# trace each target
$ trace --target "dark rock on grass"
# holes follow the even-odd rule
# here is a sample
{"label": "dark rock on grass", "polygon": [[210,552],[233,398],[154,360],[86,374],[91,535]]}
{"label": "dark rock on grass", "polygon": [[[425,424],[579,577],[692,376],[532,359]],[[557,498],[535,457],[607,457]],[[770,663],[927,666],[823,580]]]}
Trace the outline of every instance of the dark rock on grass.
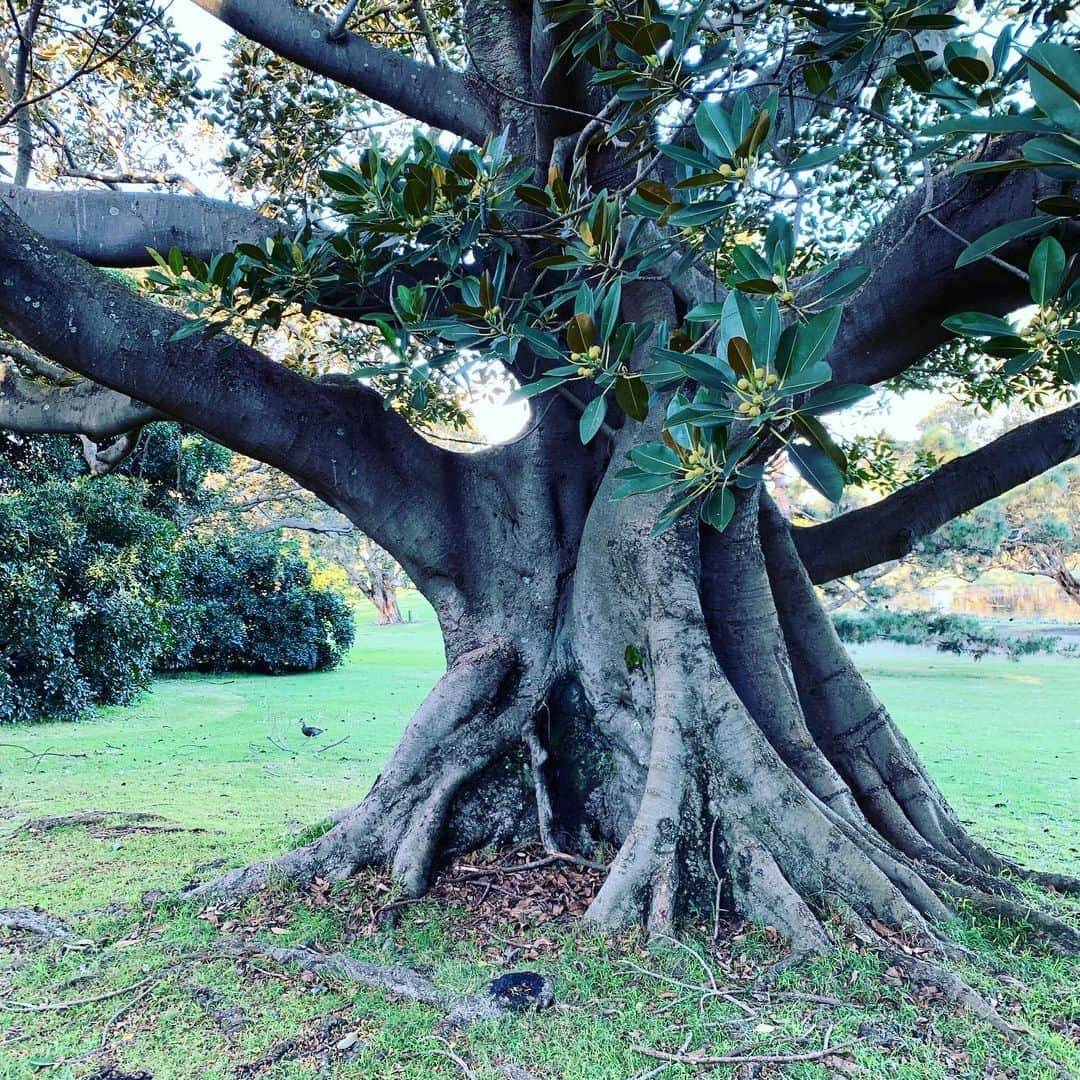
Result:
{"label": "dark rock on grass", "polygon": [[538,973],[526,971],[506,974],[493,980],[488,987],[489,994],[498,1007],[508,1011],[521,1012],[533,1008],[539,1009],[549,1007],[554,1003],[554,987],[551,979]]}

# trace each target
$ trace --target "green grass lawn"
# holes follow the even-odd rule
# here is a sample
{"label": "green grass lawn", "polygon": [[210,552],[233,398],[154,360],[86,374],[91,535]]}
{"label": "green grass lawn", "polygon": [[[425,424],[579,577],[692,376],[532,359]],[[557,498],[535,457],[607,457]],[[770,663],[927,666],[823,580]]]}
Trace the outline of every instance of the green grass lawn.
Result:
{"label": "green grass lawn", "polygon": [[[184,677],[160,681],[138,707],[106,710],[91,723],[0,728],[0,907],[38,905],[70,921],[89,944],[25,952],[0,947],[0,1079],[91,1076],[111,1060],[131,1073],[146,1069],[158,1080],[232,1076],[288,1039],[299,1039],[295,1052],[244,1074],[271,1077],[500,1077],[500,1065],[514,1061],[545,1080],[611,1080],[645,1073],[659,1064],[634,1052],[634,1044],[677,1049],[685,1040],[719,1053],[815,1049],[829,1023],[859,1066],[888,1077],[1058,1076],[1061,1071],[961,1015],[883,979],[880,959],[851,949],[782,977],[784,989],[842,998],[842,1007],[785,998],[757,1001],[752,1025],[731,1001],[689,993],[656,976],[701,982],[698,962],[683,952],[649,953],[633,941],[604,942],[559,924],[538,927],[536,950],[508,959],[502,938],[515,939],[522,929],[458,930],[454,914],[429,903],[409,909],[396,929],[368,934],[351,908],[364,905],[363,886],[348,886],[325,908],[274,896],[249,905],[244,914],[276,942],[314,944],[371,959],[419,964],[441,985],[471,991],[514,962],[553,972],[561,1007],[524,1019],[480,1023],[452,1040],[468,1074],[431,1035],[437,1013],[346,986],[309,985],[298,978],[203,955],[218,933],[198,911],[180,904],[149,917],[137,907],[144,890],[171,892],[194,876],[279,852],[328,811],[363,796],[414,708],[443,668],[437,625],[426,603],[406,597],[413,624],[376,628],[362,613],[356,648],[339,671],[298,677]],[[972,660],[886,646],[857,649],[859,662],[963,818],[991,845],[1044,868],[1080,872],[1080,663],[1073,659]],[[953,931],[1014,977],[1008,986],[990,978],[985,964],[968,972],[1056,1063],[1080,1072],[1080,973],[1074,963],[1027,951],[1015,930],[966,917]],[[160,832],[74,826],[35,834],[18,827],[27,820],[91,809],[161,814]],[[761,934],[744,931],[709,960],[722,982],[736,982],[776,953]],[[10,1001],[41,1005],[131,987],[125,994],[58,1011],[13,1011]],[[836,1064],[785,1065],[783,1075],[819,1079],[839,1074]],[[212,1014],[224,1004],[240,1008],[247,1022],[227,1036]],[[334,1049],[344,1030],[361,1036],[351,1057]],[[303,738],[299,718],[326,729],[319,739]],[[320,1043],[319,1028],[333,1012],[338,1024]],[[688,1077],[694,1070],[674,1065],[663,1077]],[[145,991],[136,984],[155,972],[163,975]]]}

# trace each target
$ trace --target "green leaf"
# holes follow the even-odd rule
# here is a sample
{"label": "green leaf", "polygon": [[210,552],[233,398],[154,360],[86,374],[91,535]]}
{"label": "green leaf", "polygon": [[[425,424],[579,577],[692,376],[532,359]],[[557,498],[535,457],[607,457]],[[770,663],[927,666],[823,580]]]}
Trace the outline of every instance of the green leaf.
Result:
{"label": "green leaf", "polygon": [[586,445],[593,439],[603,424],[607,409],[607,400],[605,396],[601,395],[589,403],[585,408],[579,421],[579,431],[581,442]]}
{"label": "green leaf", "polygon": [[815,304],[836,304],[849,297],[861,287],[870,276],[870,270],[866,267],[849,267],[829,277],[820,287],[818,294],[815,298]]}
{"label": "green leaf", "polygon": [[[1080,173],[1080,146],[1075,142],[1058,135],[1034,137],[1025,143],[1022,149],[1024,159],[1036,165],[1061,170],[1061,179],[1078,179],[1073,173]],[[1059,172],[1055,171],[1050,174],[1057,176]]]}
{"label": "green leaf", "polygon": [[643,474],[625,480],[616,488],[612,495],[612,499],[621,499],[637,495],[650,493],[662,490],[673,482],[669,475]]}
{"label": "green leaf", "polygon": [[982,349],[985,354],[996,358],[1009,359],[1026,353],[1030,346],[1022,337],[1012,333],[998,337],[992,337],[983,344]]}
{"label": "green leaf", "polygon": [[803,69],[803,76],[806,85],[811,94],[816,95],[823,94],[829,87],[832,81],[832,69],[829,63],[823,60],[817,60],[806,65]]}
{"label": "green leaf", "polygon": [[707,322],[717,320],[724,314],[724,303],[708,302],[694,306],[684,317],[686,322]]}
{"label": "green leaf", "polygon": [[846,384],[846,385],[830,388],[811,394],[801,405],[799,411],[801,415],[815,415],[847,407],[872,395],[874,391],[871,387],[859,384]]}
{"label": "green leaf", "polygon": [[700,514],[701,519],[711,526],[718,532],[723,532],[732,519],[735,509],[735,497],[726,485],[714,490],[702,503]]}
{"label": "green leaf", "polygon": [[616,383],[615,393],[617,402],[627,415],[640,422],[645,420],[648,414],[648,390],[641,378],[635,375],[619,377]]}
{"label": "green leaf", "polygon": [[795,374],[825,358],[831,349],[837,335],[842,315],[842,307],[832,307],[815,316],[797,328],[794,350],[787,368],[781,374]]}
{"label": "green leaf", "polygon": [[693,168],[711,170],[713,166],[712,162],[697,151],[680,145],[671,144],[660,147],[660,153],[680,164]]}
{"label": "green leaf", "polygon": [[794,374],[790,374],[781,381],[780,388],[785,395],[792,395],[812,390],[829,382],[832,376],[831,366],[823,361],[817,361],[806,366]]}
{"label": "green leaf", "polygon": [[952,117],[923,129],[922,135],[927,138],[937,138],[945,135],[975,133],[998,134],[1052,131],[1053,129],[1045,122],[1029,114],[1022,115],[982,116],[960,116]]}
{"label": "green leaf", "polygon": [[835,442],[821,423],[815,417],[796,412],[792,417],[793,426],[806,440],[820,448],[838,468],[842,473],[846,473],[847,467],[847,460],[845,454]]}
{"label": "green leaf", "polygon": [[651,532],[651,536],[656,537],[661,535],[674,526],[683,513],[695,500],[698,496],[698,490],[691,490],[688,494],[684,492],[675,496],[661,510]]}
{"label": "green leaf", "polygon": [[757,295],[771,295],[779,292],[779,287],[772,279],[756,278],[737,280],[733,282],[735,288],[742,292]]}
{"label": "green leaf", "polygon": [[572,353],[585,354],[589,348],[596,343],[595,325],[591,316],[585,313],[578,313],[573,316],[567,328],[567,344]]}
{"label": "green leaf", "polygon": [[1033,97],[1041,110],[1057,124],[1069,131],[1075,131],[1080,125],[1080,53],[1064,44],[1045,42],[1031,48],[1027,55],[1029,81]]}
{"label": "green leaf", "polygon": [[963,82],[974,85],[980,85],[990,79],[994,73],[994,66],[990,54],[969,42],[963,41],[952,41],[947,44],[944,51],[944,59],[949,72],[955,77]]}
{"label": "green leaf", "polygon": [[565,380],[561,377],[543,377],[532,383],[520,386],[510,393],[506,399],[507,403],[526,399],[536,396],[561,385]]}
{"label": "green leaf", "polygon": [[673,226],[683,228],[697,227],[710,224],[725,215],[732,199],[722,199],[702,200],[691,205],[675,211],[667,218],[667,222]]}
{"label": "green leaf", "polygon": [[630,457],[632,462],[645,473],[654,474],[669,474],[681,468],[681,460],[676,452],[669,447],[661,443],[652,443],[634,447],[630,452]]}
{"label": "green leaf", "polygon": [[754,249],[745,245],[737,245],[732,252],[732,256],[735,267],[741,277],[745,279],[772,279],[773,267]]}
{"label": "green leaf", "polygon": [[1065,195],[1047,197],[1036,203],[1036,209],[1046,213],[1061,217],[1075,217],[1080,216],[1080,199]]}
{"label": "green leaf", "polygon": [[847,148],[843,146],[832,146],[804,154],[787,166],[788,172],[800,172],[812,170],[835,161],[845,153]]}
{"label": "green leaf", "polygon": [[1041,215],[1010,222],[991,230],[972,243],[961,253],[955,265],[958,268],[977,261],[1013,240],[1045,231],[1053,225],[1055,221],[1053,217]]}
{"label": "green leaf", "polygon": [[773,362],[782,330],[782,322],[778,305],[775,299],[770,298],[763,306],[750,342],[750,348],[755,363],[760,366],[765,366]]}
{"label": "green leaf", "polygon": [[1014,330],[1010,323],[1002,318],[978,312],[962,312],[943,320],[942,326],[953,333],[970,338],[990,337],[1013,334]]}
{"label": "green leaf", "polygon": [[171,335],[169,339],[172,342],[178,342],[184,340],[197,334],[203,332],[207,329],[207,320],[203,319],[194,319],[186,322]]}
{"label": "green leaf", "polygon": [[773,272],[784,275],[795,254],[795,240],[793,227],[791,222],[785,215],[775,214],[770,223],[765,239],[765,254]]}
{"label": "green leaf", "polygon": [[718,101],[704,101],[695,112],[694,122],[698,133],[705,147],[712,153],[723,160],[733,161],[738,143],[731,128],[727,114]]}
{"label": "green leaf", "polygon": [[787,447],[789,457],[801,476],[813,487],[833,503],[838,502],[842,496],[844,485],[844,475],[834,462],[825,452],[815,445],[793,442]]}
{"label": "green leaf", "polygon": [[1066,256],[1063,246],[1053,237],[1047,236],[1040,242],[1032,256],[1029,265],[1029,278],[1030,294],[1034,302],[1042,306],[1050,302],[1056,295],[1064,278]]}
{"label": "green leaf", "polygon": [[1080,383],[1080,349],[1075,342],[1073,348],[1065,350],[1058,364],[1058,371],[1061,377],[1071,384]]}
{"label": "green leaf", "polygon": [[1006,375],[1018,374],[1029,369],[1037,363],[1041,357],[1041,353],[1036,351],[1025,351],[1012,356],[1002,365],[1002,370]]}

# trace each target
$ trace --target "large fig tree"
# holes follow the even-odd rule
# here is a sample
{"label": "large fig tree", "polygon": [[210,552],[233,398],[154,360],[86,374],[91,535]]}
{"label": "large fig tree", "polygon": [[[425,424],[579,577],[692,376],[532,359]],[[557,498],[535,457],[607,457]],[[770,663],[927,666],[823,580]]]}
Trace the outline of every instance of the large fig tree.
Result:
{"label": "large fig tree", "polygon": [[[282,470],[350,518],[398,561],[438,613],[448,666],[373,786],[313,843],[200,886],[204,895],[241,897],[275,876],[335,880],[383,864],[416,896],[453,854],[533,838],[554,854],[606,864],[607,877],[587,916],[597,925],[665,930],[715,901],[779,929],[800,953],[824,949],[830,911],[861,927],[904,928],[930,948],[957,901],[1008,916],[1026,911],[1018,879],[1076,887],[990,852],[965,829],[834,634],[813,586],[899,556],[939,525],[1080,452],[1080,406],[1066,404],[1079,373],[1075,260],[1080,162],[1080,59],[1069,45],[1065,6],[936,0],[700,0],[417,0],[394,7],[259,0],[196,0],[237,35],[229,74],[209,99],[189,78],[192,60],[149,2],[91,6],[89,20],[120,19],[99,41],[68,18],[74,6],[16,0],[8,6],[11,174],[43,182],[0,191],[0,325],[10,336],[3,423],[87,432],[100,441],[168,416]],[[834,502],[857,467],[826,428],[836,414],[887,381],[941,385],[982,398],[1035,395],[1063,406],[853,512],[794,529],[770,497],[770,474],[791,467]],[[533,414],[514,441],[465,454],[427,440],[411,420],[462,380],[495,367],[517,383]],[[172,171],[119,173],[70,89],[81,77],[111,109],[129,93]],[[224,161],[235,205],[160,186],[199,171],[178,158],[185,138],[160,96],[230,137]],[[308,325],[306,362],[283,363],[282,337]],[[144,267],[150,297],[100,267]],[[1031,922],[1060,943],[1076,942],[1068,927],[1035,912]],[[313,378],[319,341],[338,356],[337,372]]]}

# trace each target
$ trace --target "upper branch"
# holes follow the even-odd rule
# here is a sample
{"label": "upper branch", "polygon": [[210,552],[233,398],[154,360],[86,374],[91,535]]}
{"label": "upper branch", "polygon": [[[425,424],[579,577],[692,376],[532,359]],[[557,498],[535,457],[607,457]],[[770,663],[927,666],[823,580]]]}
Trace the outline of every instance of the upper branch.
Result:
{"label": "upper branch", "polygon": [[[944,319],[965,309],[1004,315],[1029,302],[1026,280],[984,259],[956,270],[955,261],[968,242],[1009,221],[1031,216],[1035,200],[1051,193],[1046,180],[1032,169],[995,174],[950,176],[925,185],[906,198],[842,264],[846,266],[867,266],[873,271],[860,296],[848,304],[830,359],[836,383],[875,383],[893,378],[914,365],[951,336],[941,325]],[[1025,265],[1040,237],[1023,239],[998,251],[999,257]],[[992,157],[1008,157],[1008,144],[1002,142]]]}
{"label": "upper branch", "polygon": [[819,584],[901,557],[911,552],[918,541],[952,519],[1000,495],[1080,453],[1080,405],[1074,405],[1018,427],[976,451],[946,463],[929,476],[868,507],[854,510],[817,526],[792,529],[795,544],[812,580]]}
{"label": "upper branch", "polygon": [[65,250],[98,266],[133,267],[149,265],[147,247],[166,252],[174,246],[203,258],[233,249],[239,242],[256,243],[262,238],[280,232],[281,224],[245,208],[226,202],[165,192],[95,191],[41,191],[0,184],[0,204],[9,207],[34,231]]}
{"label": "upper branch", "polygon": [[192,425],[222,444],[281,469],[352,519],[423,581],[426,575],[450,573],[455,555],[448,525],[457,478],[454,456],[424,441],[370,389],[322,385],[306,379],[224,333],[210,339],[200,335],[171,340],[186,319],[134,294],[127,286],[50,245],[30,230],[0,201],[0,326],[50,359],[116,391],[133,396],[173,418]]}
{"label": "upper branch", "polygon": [[372,44],[364,38],[347,32],[337,38],[334,25],[327,19],[286,0],[194,0],[197,5],[239,33],[307,69],[352,88],[415,119],[480,143],[493,131],[493,115],[459,72],[424,64],[395,51]]}

